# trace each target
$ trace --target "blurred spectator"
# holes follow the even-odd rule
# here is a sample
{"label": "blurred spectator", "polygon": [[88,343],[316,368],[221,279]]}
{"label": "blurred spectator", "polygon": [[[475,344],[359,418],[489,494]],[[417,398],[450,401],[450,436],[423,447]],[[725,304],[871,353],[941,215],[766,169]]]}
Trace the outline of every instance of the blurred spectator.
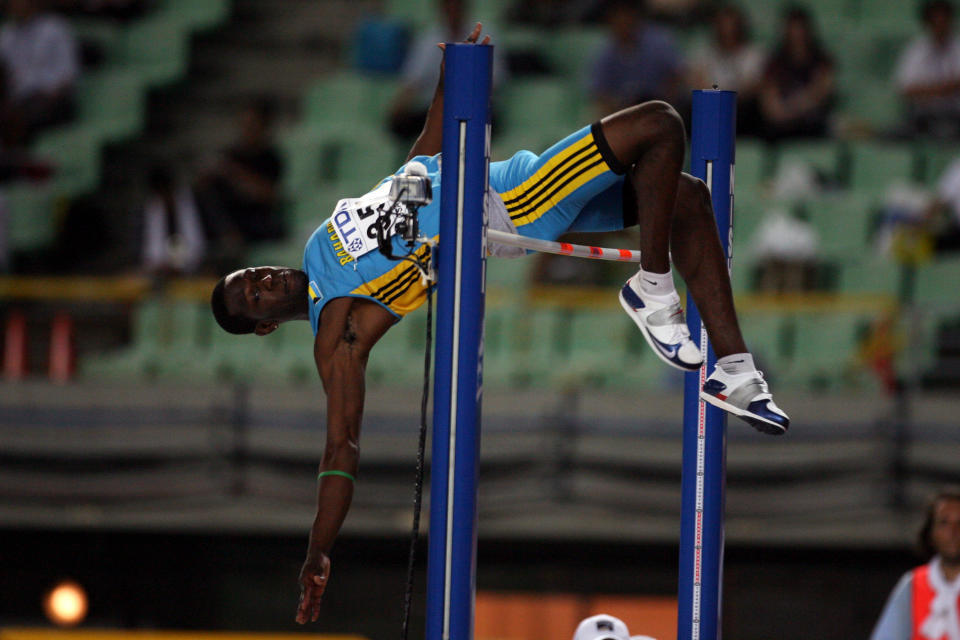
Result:
{"label": "blurred spectator", "polygon": [[155,4],[152,0],[56,0],[53,4],[57,11],[70,15],[78,15],[119,20],[128,20],[142,15]]}
{"label": "blurred spectator", "polygon": [[941,252],[956,251],[960,250],[960,159],[956,159],[946,170],[940,179],[936,187],[935,193],[926,211],[925,216],[927,223],[933,234],[934,251]]}
{"label": "blurred spectator", "polygon": [[151,171],[149,178],[150,194],[143,209],[143,266],[150,273],[156,275],[172,275],[194,272],[201,263],[204,257],[205,243],[201,219],[192,190],[189,186],[177,183],[169,167],[159,166]]}
{"label": "blurred spectator", "polygon": [[260,99],[253,102],[241,112],[239,120],[239,136],[237,141],[223,152],[213,167],[202,173],[196,187],[196,194],[208,228],[208,236],[221,243],[235,244],[238,239],[247,242],[254,242],[281,239],[285,233],[280,208],[280,184],[283,171],[281,157],[272,139],[272,126],[275,106],[267,99]]}
{"label": "blurred spectator", "polygon": [[817,137],[827,135],[834,98],[835,84],[833,60],[820,43],[810,14],[803,8],[795,7],[787,10],[783,25],[782,39],[767,65],[760,89],[760,106],[765,136],[772,140],[794,137]]}
{"label": "blurred spectator", "polygon": [[555,0],[516,0],[508,11],[506,17],[509,24],[544,27],[555,27],[573,23],[581,12],[581,8],[576,5],[583,5],[583,2],[559,2]]}
{"label": "blurred spectator", "polygon": [[0,143],[9,148],[23,147],[36,132],[43,128],[70,120],[74,110],[74,92],[80,69],[77,44],[72,30],[62,18],[43,11],[42,0],[7,0],[7,19],[0,31],[0,58],[5,74],[0,80]]}
{"label": "blurred spectator", "polygon": [[925,638],[933,640],[960,640],[960,616],[958,610],[960,599],[960,491],[941,491],[931,502],[919,535],[919,549],[929,562],[906,573],[899,581],[891,594],[871,635],[871,640],[903,640],[913,638]]}
{"label": "blurred spectator", "polygon": [[[467,20],[469,8],[467,0],[437,0],[438,14],[434,25],[416,36],[410,48],[403,68],[400,88],[392,101],[388,117],[389,130],[396,136],[405,141],[414,139],[420,133],[439,78],[439,70],[443,55],[437,44],[445,42],[461,42],[476,22]],[[495,87],[506,81],[506,69],[500,51],[502,47],[495,47],[494,52],[493,82]],[[484,23],[484,31],[491,34],[491,26],[488,21],[478,20]]]}
{"label": "blurred spectator", "polygon": [[758,92],[763,75],[766,61],[765,53],[760,46],[751,42],[750,31],[746,16],[740,8],[734,5],[724,5],[717,9],[713,18],[712,40],[695,53],[690,65],[689,84],[696,89],[711,88],[715,83],[720,89],[737,91],[737,135],[759,135],[762,131],[759,122]]}
{"label": "blurred spectator", "polygon": [[606,24],[609,30],[609,39],[594,62],[588,87],[596,102],[598,114],[605,115],[644,101],[655,99],[664,100],[680,107],[684,61],[669,32],[645,19],[639,0],[611,0],[606,9]]}
{"label": "blurred spectator", "polygon": [[960,137],[960,42],[953,32],[954,6],[947,0],[932,0],[923,5],[922,18],[927,32],[910,43],[901,56],[896,68],[895,81],[900,94],[905,101],[908,133],[922,133],[940,137]]}
{"label": "blurred spectator", "polygon": [[573,636],[573,640],[656,640],[647,636],[631,636],[625,623],[618,618],[607,614],[599,614],[585,619],[579,624]]}
{"label": "blurred spectator", "polygon": [[756,289],[761,292],[782,294],[783,293],[815,290],[819,263],[819,238],[814,228],[808,222],[791,216],[779,209],[768,213],[752,238],[750,245],[756,267]]}

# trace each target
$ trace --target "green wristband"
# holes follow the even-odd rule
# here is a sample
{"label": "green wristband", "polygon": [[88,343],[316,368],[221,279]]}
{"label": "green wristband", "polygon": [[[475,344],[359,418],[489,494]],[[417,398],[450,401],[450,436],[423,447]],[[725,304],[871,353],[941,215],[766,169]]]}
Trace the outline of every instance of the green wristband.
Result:
{"label": "green wristband", "polygon": [[338,470],[329,470],[318,473],[318,480],[326,476],[341,476],[346,478],[355,483],[356,482],[354,476],[346,472]]}

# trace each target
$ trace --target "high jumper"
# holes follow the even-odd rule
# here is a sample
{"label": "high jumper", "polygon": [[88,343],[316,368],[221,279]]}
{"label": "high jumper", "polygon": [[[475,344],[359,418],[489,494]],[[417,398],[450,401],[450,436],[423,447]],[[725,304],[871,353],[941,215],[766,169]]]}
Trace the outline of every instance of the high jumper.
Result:
{"label": "high jumper", "polygon": [[[540,154],[520,150],[507,160],[490,164],[486,205],[490,229],[551,242],[566,231],[609,231],[640,226],[640,270],[621,287],[619,301],[661,361],[684,372],[700,369],[704,356],[690,338],[671,269],[671,259],[699,309],[719,361],[700,391],[701,399],[742,418],[761,432],[778,435],[789,429],[789,417],[777,407],[743,340],[736,315],[730,281],[706,185],[682,171],[686,142],[683,121],[669,104],[654,100],[619,111],[573,133]],[[232,272],[219,281],[210,297],[213,313],[221,327],[230,333],[266,336],[286,321],[309,320],[314,331],[314,359],[327,396],[327,433],[318,489],[317,510],[300,579],[302,592],[296,621],[316,620],[330,573],[330,552],[350,505],[359,461],[359,438],[364,399],[364,372],[370,351],[391,326],[425,302],[431,284],[413,261],[392,261],[377,251],[373,212],[390,206],[389,184],[407,169],[407,164],[360,198],[343,200],[307,241],[302,269],[283,267],[253,267]],[[422,163],[436,190],[442,179],[441,145],[444,92],[442,74],[423,128],[406,161]],[[419,210],[420,231],[431,241],[438,240],[440,203],[435,201]],[[525,251],[490,242],[490,254],[507,257],[523,255]],[[397,254],[406,253],[400,235],[390,238]],[[465,42],[477,44],[482,29],[478,23]],[[431,249],[424,242],[412,254],[421,260]]]}

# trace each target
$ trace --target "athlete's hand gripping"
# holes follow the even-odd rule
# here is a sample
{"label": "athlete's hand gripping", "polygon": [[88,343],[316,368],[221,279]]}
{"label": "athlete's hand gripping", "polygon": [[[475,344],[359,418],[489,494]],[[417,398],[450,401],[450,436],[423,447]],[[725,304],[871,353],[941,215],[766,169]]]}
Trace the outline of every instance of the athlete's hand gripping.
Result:
{"label": "athlete's hand gripping", "polygon": [[[482,23],[478,22],[476,24],[471,32],[463,42],[466,44],[476,44],[482,32]],[[485,45],[490,44],[491,40],[490,35],[486,35],[482,41],[478,44]],[[440,81],[442,84],[443,78],[445,67],[443,59],[441,62],[441,68]],[[445,43],[439,43],[437,45],[440,49],[445,51]]]}
{"label": "athlete's hand gripping", "polygon": [[329,557],[322,551],[315,554],[309,554],[301,570],[299,578],[301,589],[301,595],[296,617],[296,623],[303,624],[309,621],[314,622],[318,619],[321,599],[328,582],[331,565]]}

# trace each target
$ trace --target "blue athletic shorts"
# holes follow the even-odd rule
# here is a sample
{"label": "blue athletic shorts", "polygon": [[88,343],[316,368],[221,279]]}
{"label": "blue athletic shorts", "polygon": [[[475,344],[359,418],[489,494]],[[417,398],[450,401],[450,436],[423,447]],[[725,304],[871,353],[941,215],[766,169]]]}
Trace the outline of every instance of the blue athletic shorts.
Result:
{"label": "blue athletic shorts", "polygon": [[599,122],[571,134],[538,156],[530,151],[520,151],[506,161],[490,163],[490,186],[500,194],[519,235],[551,241],[567,231],[608,231],[622,229],[635,223],[635,208],[632,188],[624,176],[625,169],[614,156],[602,133]]}

